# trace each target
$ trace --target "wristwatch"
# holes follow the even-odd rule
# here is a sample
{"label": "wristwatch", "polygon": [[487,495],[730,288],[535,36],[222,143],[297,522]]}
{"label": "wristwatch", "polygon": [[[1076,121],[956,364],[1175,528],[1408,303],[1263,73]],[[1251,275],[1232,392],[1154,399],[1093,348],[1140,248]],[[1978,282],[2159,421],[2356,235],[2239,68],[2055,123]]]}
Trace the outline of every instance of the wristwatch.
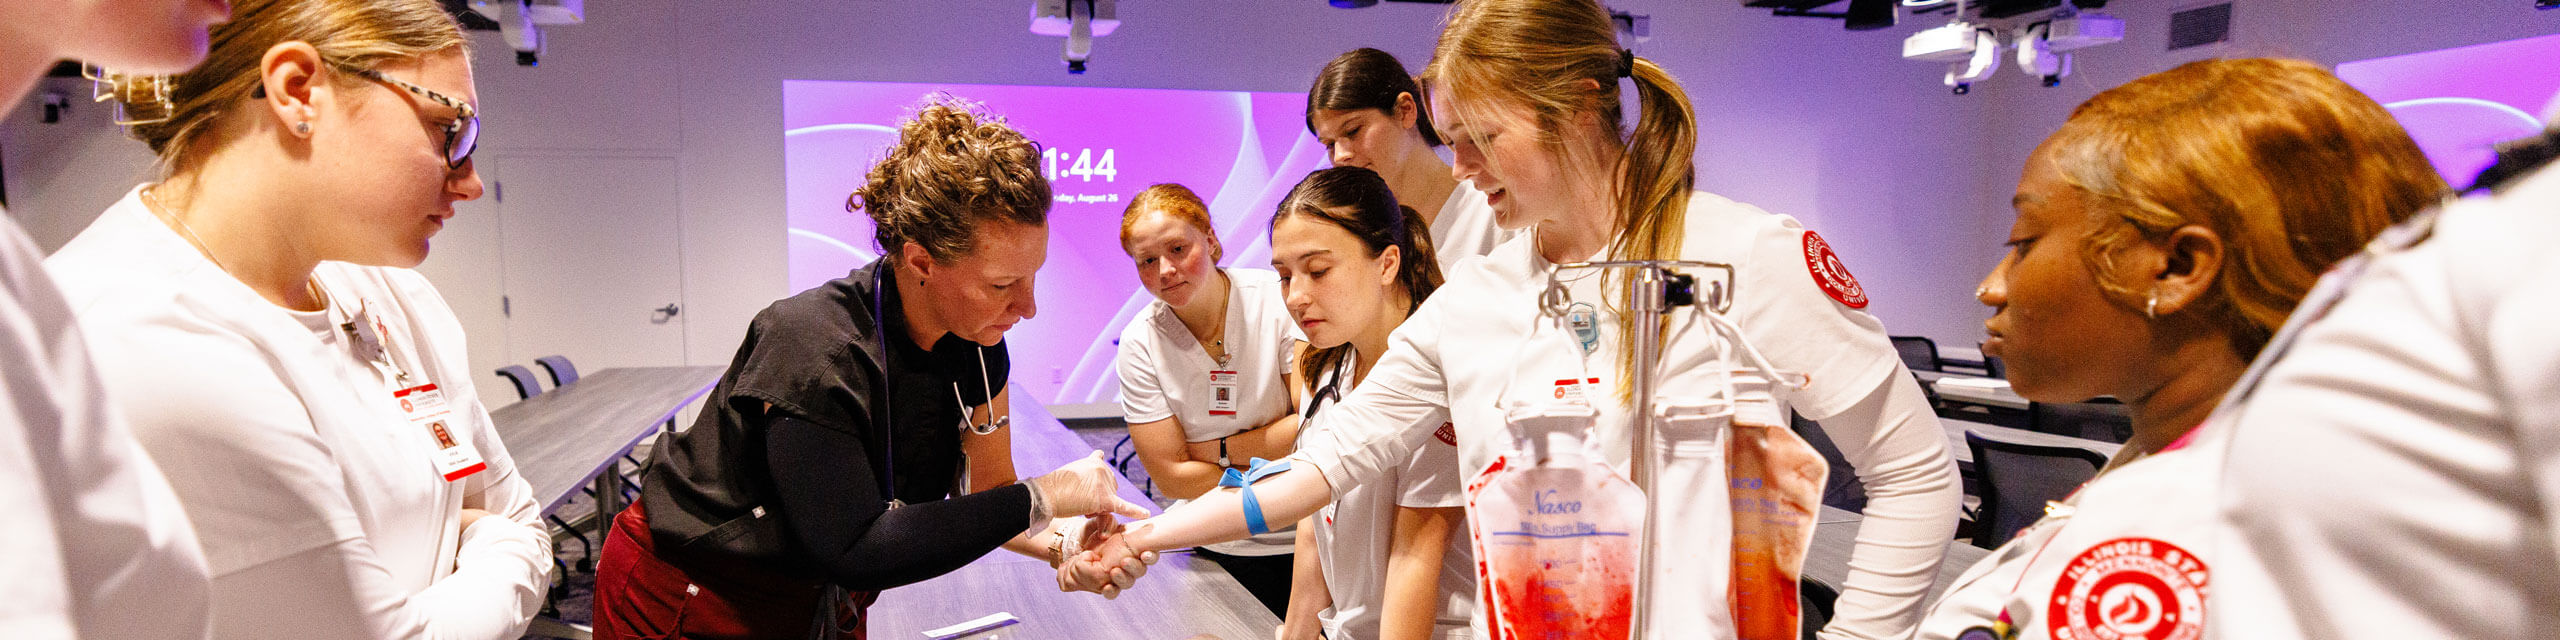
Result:
{"label": "wristwatch", "polygon": [[1066,535],[1062,532],[1053,531],[1047,549],[1051,566],[1055,567],[1064,564],[1066,560],[1065,554]]}

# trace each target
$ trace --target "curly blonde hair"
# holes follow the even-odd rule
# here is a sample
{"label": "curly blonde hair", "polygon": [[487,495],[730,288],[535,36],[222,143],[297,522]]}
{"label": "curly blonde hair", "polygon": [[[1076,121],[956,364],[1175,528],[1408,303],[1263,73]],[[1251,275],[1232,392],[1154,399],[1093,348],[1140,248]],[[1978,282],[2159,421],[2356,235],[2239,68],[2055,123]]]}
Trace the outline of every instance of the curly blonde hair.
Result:
{"label": "curly blonde hair", "polygon": [[884,252],[893,255],[908,242],[919,244],[935,261],[948,261],[974,254],[976,228],[990,219],[1028,225],[1043,225],[1051,204],[1051,188],[1040,168],[1042,147],[1008,125],[1003,118],[987,113],[982,104],[938,92],[911,118],[901,122],[898,140],[867,174],[867,183],[847,197],[847,210],[867,214],[875,224],[875,239]]}

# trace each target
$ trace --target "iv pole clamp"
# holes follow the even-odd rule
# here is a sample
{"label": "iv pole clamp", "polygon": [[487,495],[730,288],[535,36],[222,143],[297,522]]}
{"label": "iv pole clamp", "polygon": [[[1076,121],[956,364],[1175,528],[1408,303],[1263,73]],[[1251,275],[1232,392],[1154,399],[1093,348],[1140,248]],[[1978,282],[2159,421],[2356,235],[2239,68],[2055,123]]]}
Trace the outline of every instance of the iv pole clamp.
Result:
{"label": "iv pole clamp", "polygon": [[[1655,514],[1660,508],[1655,482],[1657,462],[1654,443],[1657,438],[1653,415],[1656,381],[1653,366],[1660,358],[1661,343],[1658,320],[1680,306],[1702,305],[1720,316],[1731,309],[1735,286],[1735,268],[1727,264],[1679,260],[1623,260],[1565,263],[1549,271],[1550,283],[1541,300],[1541,311],[1551,317],[1565,317],[1571,298],[1560,276],[1566,271],[1628,269],[1636,271],[1629,281],[1628,314],[1649,320],[1639,322],[1629,338],[1635,366],[1632,373],[1633,421],[1632,481],[1643,491],[1646,508],[1642,530],[1648,538],[1640,547],[1639,569],[1634,572],[1636,591],[1633,602],[1632,638],[1646,639],[1653,588],[1650,569],[1656,562]],[[1678,271],[1683,268],[1719,271],[1722,279],[1709,281],[1704,297],[1700,295],[1697,277]]]}

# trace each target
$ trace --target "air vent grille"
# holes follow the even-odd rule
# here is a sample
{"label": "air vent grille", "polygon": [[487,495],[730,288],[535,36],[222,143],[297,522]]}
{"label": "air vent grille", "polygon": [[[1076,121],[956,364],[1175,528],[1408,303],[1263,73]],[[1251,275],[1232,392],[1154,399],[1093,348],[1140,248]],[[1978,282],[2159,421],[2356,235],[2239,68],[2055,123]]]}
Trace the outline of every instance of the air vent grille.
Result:
{"label": "air vent grille", "polygon": [[2177,11],[2171,15],[2168,49],[2172,51],[2194,47],[2227,42],[2231,34],[2232,4],[2227,2]]}

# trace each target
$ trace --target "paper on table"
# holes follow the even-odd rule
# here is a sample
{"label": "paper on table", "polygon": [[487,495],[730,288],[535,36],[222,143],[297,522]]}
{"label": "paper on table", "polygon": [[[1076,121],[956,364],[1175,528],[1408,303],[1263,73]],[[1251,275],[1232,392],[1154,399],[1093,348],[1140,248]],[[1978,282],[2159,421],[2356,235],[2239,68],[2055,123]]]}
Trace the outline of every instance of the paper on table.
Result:
{"label": "paper on table", "polygon": [[1956,386],[1983,389],[1995,389],[2008,388],[2011,382],[2005,379],[1964,377],[1951,376],[1940,378],[1936,384],[1943,386]]}
{"label": "paper on table", "polygon": [[941,628],[924,631],[923,635],[934,640],[950,640],[1018,623],[1019,619],[1008,612],[998,612],[977,619]]}

